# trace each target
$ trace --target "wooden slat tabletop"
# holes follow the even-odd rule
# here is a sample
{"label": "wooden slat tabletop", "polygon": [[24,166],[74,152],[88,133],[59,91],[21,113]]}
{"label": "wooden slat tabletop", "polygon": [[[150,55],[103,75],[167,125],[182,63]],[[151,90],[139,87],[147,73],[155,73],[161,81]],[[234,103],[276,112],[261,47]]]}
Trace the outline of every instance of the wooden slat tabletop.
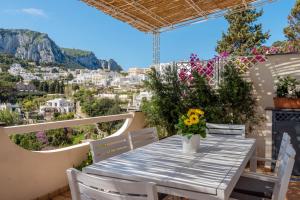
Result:
{"label": "wooden slat tabletop", "polygon": [[128,152],[97,163],[84,168],[84,172],[86,173],[116,178],[137,181],[142,181],[155,182],[161,187],[171,188],[207,194],[211,196],[217,196],[221,199],[226,199],[236,183],[246,164],[255,151],[255,140],[235,137],[221,136],[213,136],[211,135],[201,141],[199,153],[191,154],[184,154],[182,151],[181,140],[181,136],[173,136],[168,138]]}

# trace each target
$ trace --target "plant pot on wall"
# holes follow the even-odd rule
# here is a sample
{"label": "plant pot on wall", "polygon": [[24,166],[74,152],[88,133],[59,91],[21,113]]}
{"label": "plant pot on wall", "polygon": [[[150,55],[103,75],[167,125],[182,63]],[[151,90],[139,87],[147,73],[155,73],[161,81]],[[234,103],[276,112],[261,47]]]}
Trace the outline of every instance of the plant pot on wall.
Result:
{"label": "plant pot on wall", "polygon": [[280,97],[277,97],[273,98],[275,108],[288,109],[300,109],[300,98],[290,98]]}

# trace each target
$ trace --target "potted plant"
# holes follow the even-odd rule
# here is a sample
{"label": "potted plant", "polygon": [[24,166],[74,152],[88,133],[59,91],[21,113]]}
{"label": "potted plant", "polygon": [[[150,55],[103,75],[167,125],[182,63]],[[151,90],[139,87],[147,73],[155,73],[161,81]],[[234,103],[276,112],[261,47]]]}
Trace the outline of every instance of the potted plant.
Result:
{"label": "potted plant", "polygon": [[205,118],[204,113],[201,109],[188,109],[190,110],[186,114],[181,116],[177,125],[176,126],[179,135],[182,135],[182,144],[183,152],[186,153],[194,153],[198,152],[200,145],[200,137],[205,138],[206,138],[206,122]]}
{"label": "potted plant", "polygon": [[298,87],[299,83],[296,79],[289,76],[285,77],[280,77],[279,76],[278,81],[276,84],[276,95],[277,95],[274,99],[274,104],[275,108],[295,109],[299,109],[300,107],[300,91]]}

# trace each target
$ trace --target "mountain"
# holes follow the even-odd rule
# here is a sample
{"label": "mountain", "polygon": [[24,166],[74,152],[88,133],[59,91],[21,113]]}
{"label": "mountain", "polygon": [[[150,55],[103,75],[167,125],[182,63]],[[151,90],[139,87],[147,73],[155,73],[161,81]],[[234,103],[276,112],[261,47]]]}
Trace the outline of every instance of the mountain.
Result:
{"label": "mountain", "polygon": [[83,50],[77,49],[61,48],[63,54],[67,56],[69,60],[70,60],[79,64],[80,65],[90,69],[96,69],[101,68],[100,64],[98,59],[93,52],[89,51],[85,51]]}
{"label": "mountain", "polygon": [[59,47],[49,38],[47,34],[26,30],[0,29],[0,53],[6,53],[11,54],[18,58],[35,61],[37,62],[54,63],[54,62],[61,63],[64,61],[64,56],[61,51]]}
{"label": "mountain", "polygon": [[99,59],[99,63],[102,69],[107,69],[113,71],[117,71],[119,72],[123,70],[121,66],[120,65],[119,66],[117,62],[112,59],[107,60],[109,61]]}
{"label": "mountain", "polygon": [[80,68],[97,69],[101,68],[105,69],[109,69],[113,71],[121,71],[122,67],[119,65],[113,59],[107,60],[98,59],[93,52],[78,49],[60,48],[47,34],[29,30],[25,29],[0,29],[0,53],[4,53],[13,55],[17,58],[20,58],[25,60],[29,60],[41,63],[58,63],[70,68]]}

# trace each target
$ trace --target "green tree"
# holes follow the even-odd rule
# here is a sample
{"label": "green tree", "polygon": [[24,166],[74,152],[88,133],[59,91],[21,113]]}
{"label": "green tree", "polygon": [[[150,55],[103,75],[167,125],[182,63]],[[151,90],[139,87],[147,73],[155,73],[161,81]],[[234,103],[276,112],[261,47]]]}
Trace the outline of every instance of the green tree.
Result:
{"label": "green tree", "polygon": [[52,94],[56,93],[55,92],[56,87],[55,83],[57,82],[53,82],[49,84],[49,92]]}
{"label": "green tree", "polygon": [[230,63],[225,66],[225,70],[222,75],[222,80],[217,91],[219,95],[220,109],[221,107],[222,111],[219,116],[214,119],[214,122],[219,123],[224,123],[245,124],[252,121],[257,120],[256,103],[255,99],[252,93],[252,84],[243,79],[241,74],[238,70],[233,63]]}
{"label": "green tree", "polygon": [[17,92],[15,87],[15,83],[11,82],[4,81],[0,79],[0,102],[10,102],[12,103],[16,102],[16,98]]}
{"label": "green tree", "polygon": [[241,56],[250,54],[253,48],[261,46],[270,36],[268,32],[264,33],[262,29],[262,24],[255,24],[255,21],[263,14],[262,10],[258,12],[254,9],[245,9],[239,12],[236,12],[242,8],[237,8],[230,11],[225,15],[225,19],[228,21],[229,25],[227,32],[222,34],[222,38],[217,44],[216,50],[218,53],[227,52],[233,55],[239,55]]}
{"label": "green tree", "polygon": [[36,79],[32,80],[29,82],[34,85],[37,89],[40,87],[41,81]]}
{"label": "green tree", "polygon": [[70,81],[74,79],[74,77],[72,73],[69,73],[67,77],[66,76],[66,80]]}
{"label": "green tree", "polygon": [[23,108],[26,110],[24,111],[31,112],[37,109],[38,107],[38,106],[34,101],[26,99],[25,101],[24,99],[22,106],[23,104]]}
{"label": "green tree", "polygon": [[297,47],[300,49],[300,0],[296,0],[295,6],[294,7],[291,11],[291,13],[288,17],[288,21],[289,25],[284,29],[284,33],[285,35],[288,39],[290,41]]}
{"label": "green tree", "polygon": [[15,112],[11,112],[8,110],[1,110],[0,113],[0,122],[4,122],[6,126],[7,125],[13,125],[20,124],[21,120],[20,122],[19,114]]}
{"label": "green tree", "polygon": [[55,93],[60,93],[60,85],[59,81],[55,80],[54,82],[55,88]]}
{"label": "green tree", "polygon": [[182,98],[184,95],[183,89],[177,74],[177,68],[174,66],[170,66],[165,69],[165,73],[163,74],[158,73],[153,67],[148,75],[149,80],[145,82],[146,88],[151,91],[153,95],[152,98],[151,103],[142,106],[142,111],[152,111],[155,113],[146,112],[146,116],[150,119],[150,121],[158,123],[157,125],[160,126],[165,127],[168,135],[176,134],[175,126],[178,122],[179,116],[186,111],[186,107],[182,102]]}
{"label": "green tree", "polygon": [[64,82],[62,80],[61,83],[59,85],[59,92],[60,94],[64,94],[65,88]]}

